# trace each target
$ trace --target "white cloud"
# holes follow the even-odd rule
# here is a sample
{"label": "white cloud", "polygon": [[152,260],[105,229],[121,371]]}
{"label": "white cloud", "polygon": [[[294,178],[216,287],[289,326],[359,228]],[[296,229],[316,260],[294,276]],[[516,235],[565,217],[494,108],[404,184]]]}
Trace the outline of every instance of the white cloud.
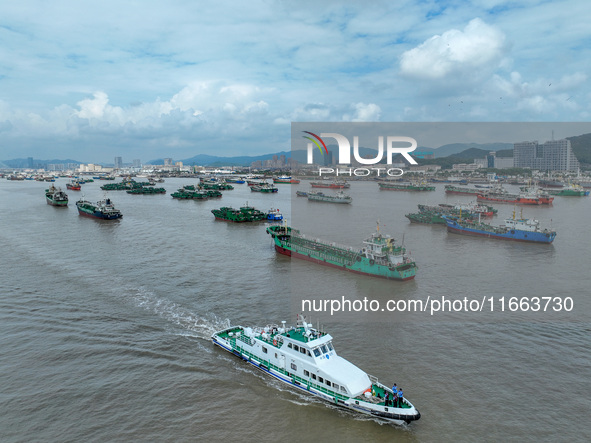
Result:
{"label": "white cloud", "polygon": [[367,104],[363,103],[357,103],[352,105],[354,109],[354,113],[352,116],[349,114],[345,114],[342,119],[343,121],[362,122],[375,122],[380,120],[381,108],[377,104],[371,103]]}
{"label": "white cloud", "polygon": [[[468,4],[377,0],[369,3],[304,1],[297,4],[259,0],[230,7],[218,2],[147,3],[140,8],[135,3],[106,0],[99,5],[68,2],[53,5],[25,0],[18,2],[0,2],[0,80],[3,84],[0,105],[0,160],[20,155],[25,146],[34,157],[75,156],[83,146],[114,147],[120,156],[137,149],[136,157],[161,156],[185,158],[209,150],[254,149],[252,153],[273,152],[288,138],[290,121],[505,120],[587,120],[591,112],[588,77],[591,49],[585,44],[590,34],[591,9],[581,0],[540,1],[527,0],[527,6],[503,0],[482,0]],[[176,152],[158,152],[160,146],[175,147]]]}
{"label": "white cloud", "polygon": [[417,47],[403,53],[400,59],[400,72],[408,78],[433,80],[459,74],[467,74],[478,69],[484,69],[497,68],[505,52],[505,36],[500,30],[486,24],[478,17],[469,22],[463,31],[453,29],[445,32],[441,35],[435,35]]}

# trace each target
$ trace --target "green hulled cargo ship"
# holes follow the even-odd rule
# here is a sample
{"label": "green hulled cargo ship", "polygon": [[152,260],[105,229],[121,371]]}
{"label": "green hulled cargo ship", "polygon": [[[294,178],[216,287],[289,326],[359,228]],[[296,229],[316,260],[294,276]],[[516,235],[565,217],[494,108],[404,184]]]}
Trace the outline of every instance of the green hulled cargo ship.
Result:
{"label": "green hulled cargo ship", "polygon": [[425,211],[423,212],[406,214],[405,217],[409,219],[411,223],[428,224],[439,224],[444,225],[447,223],[443,217],[441,212],[429,211]]}
{"label": "green hulled cargo ship", "polygon": [[381,190],[406,191],[435,191],[436,187],[425,183],[408,183],[386,182],[378,182],[379,188]]}
{"label": "green hulled cargo ship", "polygon": [[226,190],[233,190],[234,188],[233,186],[224,182],[204,182],[202,181],[199,186],[200,189],[209,190],[219,190],[217,191]]}
{"label": "green hulled cargo ship", "polygon": [[61,190],[61,188],[57,188],[52,184],[45,192],[46,200],[47,204],[54,206],[62,207],[66,207],[68,204],[68,197],[66,193]]}
{"label": "green hulled cargo ship", "polygon": [[[181,199],[179,200],[185,199],[205,200],[210,197],[209,191],[189,189],[188,187],[184,187],[179,189],[174,193],[171,194],[171,197],[175,199]],[[215,191],[216,192],[221,196],[221,192]],[[215,195],[216,197],[219,195]]]}
{"label": "green hulled cargo ship", "polygon": [[238,210],[230,207],[223,207],[219,209],[215,209],[211,211],[214,215],[216,219],[226,221],[239,223],[246,222],[253,222],[265,220],[267,219],[267,214],[246,204]]}
{"label": "green hulled cargo ship", "polygon": [[490,217],[499,212],[490,206],[484,205],[469,204],[465,205],[457,205],[441,204],[436,206],[430,205],[424,205],[418,204],[419,212],[404,215],[413,223],[430,224],[439,224],[446,225],[446,221],[445,216],[449,216],[478,219],[478,217]]}
{"label": "green hulled cargo ship", "polygon": [[577,197],[588,196],[590,193],[590,191],[586,190],[580,185],[570,185],[559,190],[545,190],[548,194],[556,196],[579,196]]}
{"label": "green hulled cargo ship", "polygon": [[143,187],[136,188],[129,190],[125,191],[129,194],[154,195],[155,194],[165,194],[167,191],[163,188],[147,187],[141,186]]}
{"label": "green hulled cargo ship", "polygon": [[266,231],[273,237],[276,251],[287,256],[299,258],[323,265],[360,274],[398,280],[409,280],[415,277],[417,266],[407,253],[403,246],[396,246],[392,237],[379,233],[379,224],[377,231],[363,242],[363,248],[359,250],[348,246],[339,246],[334,243],[306,237],[297,230],[287,226],[269,226]]}

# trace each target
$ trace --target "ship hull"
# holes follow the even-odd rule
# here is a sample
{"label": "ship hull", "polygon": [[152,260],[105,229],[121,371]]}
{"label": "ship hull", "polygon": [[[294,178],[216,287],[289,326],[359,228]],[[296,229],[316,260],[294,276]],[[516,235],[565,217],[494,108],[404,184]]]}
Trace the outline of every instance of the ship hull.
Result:
{"label": "ship hull", "polygon": [[445,192],[446,194],[457,195],[473,195],[471,196],[478,195],[479,191],[478,190],[475,192],[464,191],[454,190],[446,190]]}
{"label": "ship hull", "polygon": [[395,191],[413,191],[417,192],[430,191],[435,191],[436,187],[434,186],[412,185],[402,185],[384,184],[378,183],[380,190]]}
{"label": "ship hull", "polygon": [[554,239],[556,234],[515,230],[511,230],[504,233],[496,233],[462,226],[454,222],[449,222],[447,226],[448,232],[464,235],[488,238],[500,240],[516,241],[523,242],[543,243],[550,244]]}
{"label": "ship hull", "polygon": [[310,183],[311,187],[315,188],[332,189],[343,189],[347,187],[345,184],[327,184],[327,185],[315,183]]}
{"label": "ship hull", "polygon": [[113,220],[118,219],[122,217],[123,216],[119,214],[113,215],[107,215],[97,211],[93,213],[91,213],[78,209],[79,215],[80,215],[92,218],[104,220]]}
{"label": "ship hull", "polygon": [[539,199],[521,198],[514,198],[492,197],[487,197],[482,195],[478,195],[476,200],[480,202],[503,203],[513,204],[528,205],[539,205],[543,203]]}
{"label": "ship hull", "polygon": [[343,204],[350,204],[352,201],[352,199],[345,199],[333,198],[331,199],[330,197],[324,198],[312,197],[309,193],[307,197],[309,201],[320,202],[330,203]]}
{"label": "ship hull", "polygon": [[46,201],[48,205],[54,206],[57,207],[67,207],[68,203],[68,200],[62,201],[64,200],[60,201],[53,200],[48,197],[46,197]]}
{"label": "ship hull", "polygon": [[315,396],[331,403],[358,413],[376,417],[394,424],[399,425],[420,419],[421,415],[418,410],[415,409],[412,414],[404,414],[404,409],[394,408],[390,408],[393,412],[383,412],[366,408],[356,404],[354,400],[346,400],[329,395],[295,379],[287,374],[284,370],[279,370],[263,361],[259,360],[258,356],[248,355],[242,350],[234,347],[229,343],[214,334],[212,337],[212,343],[258,369],[280,381],[296,389]]}
{"label": "ship hull", "polygon": [[409,265],[408,269],[403,269],[392,271],[387,266],[376,265],[376,271],[380,271],[383,273],[375,273],[364,271],[359,264],[357,264],[350,266],[343,264],[337,264],[327,260],[300,253],[284,247],[278,244],[275,244],[275,250],[279,253],[287,256],[296,258],[329,267],[350,272],[361,275],[384,278],[394,280],[405,281],[410,280],[415,278],[416,272],[415,268]]}

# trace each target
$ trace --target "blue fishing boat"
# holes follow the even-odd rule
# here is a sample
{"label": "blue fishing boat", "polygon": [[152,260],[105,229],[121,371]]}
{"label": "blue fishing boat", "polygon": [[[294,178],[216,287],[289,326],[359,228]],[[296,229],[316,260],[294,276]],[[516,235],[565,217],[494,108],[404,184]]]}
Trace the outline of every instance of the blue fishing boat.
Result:
{"label": "blue fishing boat", "polygon": [[556,236],[556,231],[540,228],[538,220],[522,218],[516,219],[513,212],[513,218],[506,219],[504,225],[498,226],[494,226],[482,223],[477,220],[464,220],[447,216],[442,217],[446,220],[448,233],[449,232],[465,235],[477,236],[496,239],[526,242],[547,243],[552,243]]}

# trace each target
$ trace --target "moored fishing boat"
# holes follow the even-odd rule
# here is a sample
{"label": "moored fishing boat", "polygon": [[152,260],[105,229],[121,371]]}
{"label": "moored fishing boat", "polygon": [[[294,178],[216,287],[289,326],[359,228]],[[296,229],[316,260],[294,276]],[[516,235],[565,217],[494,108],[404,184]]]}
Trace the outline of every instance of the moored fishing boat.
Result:
{"label": "moored fishing boat", "polygon": [[142,187],[131,189],[126,191],[126,193],[131,194],[151,195],[160,194],[165,194],[166,190],[163,188],[140,186]]}
{"label": "moored fishing boat", "polygon": [[299,184],[301,180],[295,179],[294,179],[290,176],[281,176],[277,177],[273,178],[274,183],[293,184]]}
{"label": "moored fishing boat", "polygon": [[270,209],[267,213],[267,220],[272,221],[281,221],[283,220],[283,216],[279,209]]}
{"label": "moored fishing boat", "polygon": [[242,184],[246,183],[244,182],[246,181],[239,177],[229,177],[224,180],[228,183]]}
{"label": "moored fishing boat", "polygon": [[327,195],[320,191],[311,191],[307,193],[307,197],[309,201],[327,202],[331,203],[348,204],[352,203],[352,197],[339,190],[335,195]]}
{"label": "moored fishing boat", "polygon": [[296,191],[296,196],[301,197],[307,197],[308,195],[308,193],[304,191],[298,191],[300,190]]}
{"label": "moored fishing boat", "polygon": [[425,183],[412,183],[390,182],[377,182],[380,190],[405,191],[435,191],[436,187]]}
{"label": "moored fishing boat", "polygon": [[251,178],[253,179],[248,179],[246,180],[247,184],[249,187],[263,185],[267,185],[269,184],[266,180],[262,179],[257,179]]}
{"label": "moored fishing boat", "polygon": [[441,213],[433,211],[422,211],[418,213],[409,213],[404,216],[409,219],[411,223],[424,224],[438,224],[443,225],[446,223]]}
{"label": "moored fishing boat", "polygon": [[52,184],[45,192],[46,200],[47,204],[54,206],[61,207],[66,207],[68,204],[68,197],[66,193],[61,190],[61,188],[57,188]]}
{"label": "moored fishing boat", "polygon": [[112,220],[121,218],[122,216],[121,212],[113,206],[112,202],[108,197],[107,199],[100,201],[95,204],[92,203],[83,199],[79,200],[76,204],[79,214],[82,215],[105,220]]}
{"label": "moored fishing boat", "polygon": [[416,264],[406,252],[405,246],[396,246],[394,240],[389,235],[380,234],[378,225],[378,231],[362,242],[364,247],[360,250],[350,247],[337,245],[331,242],[310,238],[302,234],[297,230],[287,226],[269,226],[266,231],[272,236],[276,251],[281,254],[302,259],[323,265],[359,274],[397,280],[409,280],[415,277],[417,268]]}
{"label": "moored fishing boat", "polygon": [[299,316],[295,327],[287,328],[284,321],[281,326],[271,325],[264,328],[233,326],[214,333],[211,338],[213,343],[279,380],[297,389],[356,412],[369,415],[396,424],[410,423],[420,418],[420,412],[400,392],[402,398],[394,404],[391,400],[385,400],[386,392],[391,399],[394,395],[393,390],[379,382],[377,378],[366,373],[337,354],[330,335],[313,328],[303,316]]}
{"label": "moored fishing boat", "polygon": [[314,188],[338,189],[341,189],[350,188],[350,184],[344,180],[335,180],[333,181],[326,181],[314,182],[310,182],[310,185]]}
{"label": "moored fishing boat", "polygon": [[251,191],[253,192],[270,193],[274,193],[278,192],[278,188],[277,188],[271,184],[267,183],[263,183],[265,184],[255,185],[251,186]]}
{"label": "moored fishing boat", "polygon": [[533,194],[525,193],[517,194],[513,194],[506,192],[493,191],[491,192],[482,193],[477,195],[477,201],[480,202],[503,203],[517,204],[522,205],[538,205],[542,204],[541,200],[537,195]]}
{"label": "moored fishing boat", "polygon": [[579,196],[577,197],[587,196],[590,194],[590,190],[585,190],[581,185],[571,184],[559,190],[547,190],[548,193],[555,196]]}
{"label": "moored fishing boat", "polygon": [[81,185],[79,181],[77,180],[72,180],[72,181],[67,183],[66,186],[67,189],[77,191],[81,190]]}
{"label": "moored fishing boat", "polygon": [[247,203],[238,210],[230,207],[223,207],[219,209],[211,210],[216,220],[220,220],[238,223],[262,221],[267,219],[268,215],[250,206]]}
{"label": "moored fishing boat", "polygon": [[465,220],[446,217],[447,228],[448,232],[466,235],[477,236],[496,239],[526,242],[547,243],[552,243],[556,235],[556,231],[540,228],[539,221],[525,218],[516,219],[513,212],[513,218],[506,219],[504,225],[498,226],[494,226],[482,223],[472,220]]}
{"label": "moored fishing boat", "polygon": [[200,190],[201,189],[208,190],[216,190],[220,191],[225,190],[233,190],[234,188],[233,186],[227,183],[223,182],[211,182],[203,181],[203,179],[199,185]]}
{"label": "moored fishing boat", "polygon": [[465,195],[473,195],[475,196],[482,193],[482,190],[480,189],[464,187],[451,185],[446,185],[444,186],[445,192],[446,194]]}
{"label": "moored fishing boat", "polygon": [[473,203],[466,204],[458,204],[454,205],[446,204],[440,204],[436,206],[432,205],[425,205],[419,204],[418,208],[420,212],[429,211],[439,212],[445,214],[460,215],[460,211],[466,214],[474,214],[486,217],[490,217],[497,214],[498,210],[491,206],[487,205],[480,205]]}

